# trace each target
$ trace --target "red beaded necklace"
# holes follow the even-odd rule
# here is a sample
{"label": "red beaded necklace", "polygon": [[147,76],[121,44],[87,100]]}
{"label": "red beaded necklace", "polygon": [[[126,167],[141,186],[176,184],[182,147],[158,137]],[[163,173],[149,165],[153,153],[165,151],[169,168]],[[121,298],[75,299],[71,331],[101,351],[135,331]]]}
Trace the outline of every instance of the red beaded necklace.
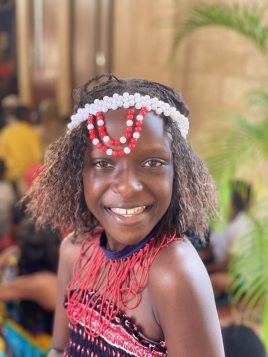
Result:
{"label": "red beaded necklace", "polygon": [[[89,137],[91,141],[96,147],[104,152],[110,156],[122,156],[125,154],[129,154],[134,149],[137,142],[140,137],[140,133],[142,129],[143,120],[148,111],[146,107],[142,107],[134,119],[135,111],[134,107],[128,109],[128,112],[126,118],[126,127],[125,134],[118,139],[114,139],[109,136],[106,129],[105,124],[105,118],[103,112],[97,112],[95,117],[94,115],[88,115],[88,123]],[[122,147],[125,143],[127,146]]]}

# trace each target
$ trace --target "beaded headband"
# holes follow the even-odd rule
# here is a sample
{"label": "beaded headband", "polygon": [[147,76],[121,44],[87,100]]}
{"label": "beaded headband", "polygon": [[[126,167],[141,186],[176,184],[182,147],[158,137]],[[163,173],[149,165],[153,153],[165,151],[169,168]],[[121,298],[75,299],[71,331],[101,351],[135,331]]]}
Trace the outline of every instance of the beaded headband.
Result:
{"label": "beaded headband", "polygon": [[[158,115],[168,116],[177,124],[182,136],[186,138],[189,128],[189,121],[187,117],[182,114],[175,108],[157,98],[152,98],[148,95],[144,96],[138,93],[132,95],[126,92],[121,95],[116,93],[111,97],[105,96],[102,100],[98,99],[94,99],[94,103],[85,105],[84,108],[79,108],[76,113],[71,116],[71,121],[68,125],[69,132],[70,131],[78,126],[84,121],[88,122],[89,137],[93,144],[99,149],[103,151],[108,155],[119,156],[130,153],[134,148],[140,136],[144,116],[150,111],[154,111]],[[128,113],[126,117],[126,128],[125,135],[117,139],[110,138],[106,131],[104,113],[110,110],[116,110],[119,108],[124,108],[128,109]],[[112,149],[111,146],[113,147],[124,146],[128,141],[128,145],[119,149]],[[139,111],[134,119],[135,109]],[[97,134],[95,128],[97,128]]]}

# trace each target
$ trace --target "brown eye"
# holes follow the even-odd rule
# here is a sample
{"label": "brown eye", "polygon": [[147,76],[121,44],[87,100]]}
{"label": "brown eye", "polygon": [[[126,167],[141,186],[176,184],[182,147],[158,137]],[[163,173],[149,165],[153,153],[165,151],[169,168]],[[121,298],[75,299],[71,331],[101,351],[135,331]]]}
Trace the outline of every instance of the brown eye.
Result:
{"label": "brown eye", "polygon": [[144,164],[143,166],[148,167],[156,168],[161,167],[166,164],[161,160],[155,159],[149,159],[151,160],[147,160]]}
{"label": "brown eye", "polygon": [[93,164],[95,167],[100,168],[111,168],[114,166],[111,163],[105,160],[97,160],[99,161],[95,161]]}

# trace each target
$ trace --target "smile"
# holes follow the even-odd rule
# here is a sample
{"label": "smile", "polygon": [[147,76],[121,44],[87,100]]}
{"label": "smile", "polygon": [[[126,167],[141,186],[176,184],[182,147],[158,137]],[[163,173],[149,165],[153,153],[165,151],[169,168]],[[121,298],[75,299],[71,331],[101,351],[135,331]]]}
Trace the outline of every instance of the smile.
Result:
{"label": "smile", "polygon": [[120,216],[127,217],[133,216],[141,214],[145,211],[146,207],[147,206],[139,206],[131,208],[125,209],[127,208],[121,208],[113,207],[109,208],[110,211],[115,214]]}

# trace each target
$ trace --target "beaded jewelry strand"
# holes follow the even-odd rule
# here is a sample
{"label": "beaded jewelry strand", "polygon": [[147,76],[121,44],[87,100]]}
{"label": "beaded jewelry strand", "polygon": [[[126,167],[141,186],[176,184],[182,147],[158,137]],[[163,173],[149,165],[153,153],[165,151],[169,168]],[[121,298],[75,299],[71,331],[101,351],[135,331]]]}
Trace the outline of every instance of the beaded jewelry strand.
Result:
{"label": "beaded jewelry strand", "polygon": [[[87,129],[88,127],[90,139],[95,146],[99,149],[103,151],[109,156],[123,156],[124,154],[128,154],[134,149],[137,142],[140,137],[140,133],[142,128],[143,119],[148,111],[146,107],[141,108],[141,109],[136,117],[135,126],[134,125],[134,117],[135,111],[132,107],[128,109],[128,113],[126,117],[126,127],[125,134],[118,139],[112,139],[107,133],[105,126],[105,120],[104,116],[102,112],[97,112],[95,116],[89,114]],[[104,144],[106,144],[114,147],[121,146],[127,143],[128,142],[130,143],[122,149],[112,149]],[[95,126],[97,127],[98,135],[96,134]],[[94,125],[94,119],[96,118],[96,125]],[[101,139],[103,143],[99,140]]]}

